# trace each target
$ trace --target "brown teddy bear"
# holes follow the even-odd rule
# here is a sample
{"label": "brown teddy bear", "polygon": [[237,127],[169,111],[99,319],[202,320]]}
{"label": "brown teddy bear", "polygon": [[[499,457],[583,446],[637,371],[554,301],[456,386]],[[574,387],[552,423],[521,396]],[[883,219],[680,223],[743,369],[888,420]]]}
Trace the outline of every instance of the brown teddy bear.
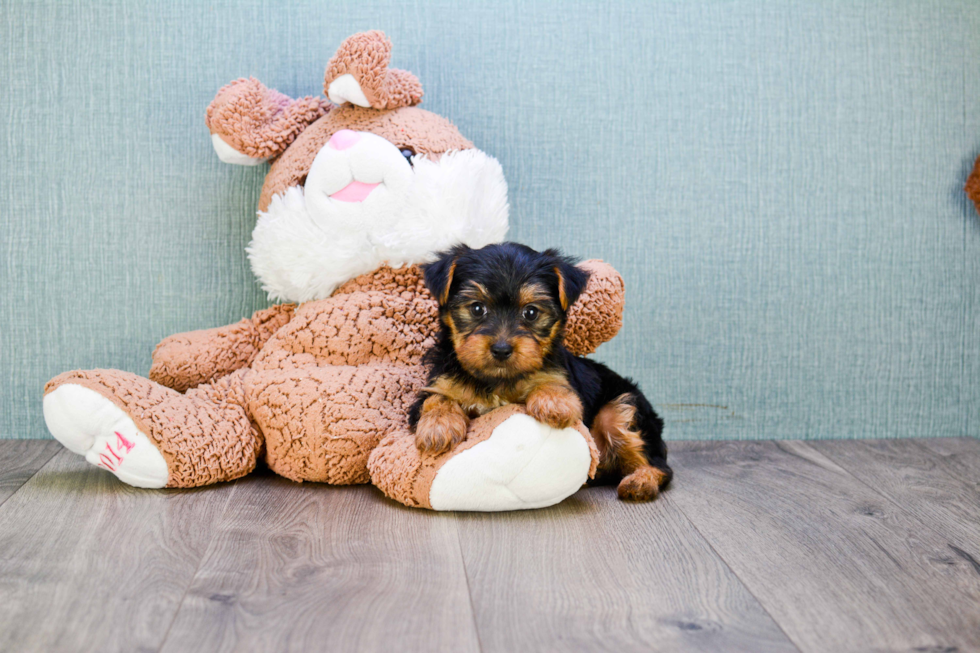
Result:
{"label": "brown teddy bear", "polygon": [[[433,343],[438,320],[436,302],[425,288],[418,266],[459,241],[475,247],[502,240],[507,228],[506,186],[499,164],[468,142],[448,120],[418,108],[423,89],[413,74],[388,68],[391,44],[381,32],[370,32],[347,38],[326,69],[324,98],[292,99],[247,78],[222,87],[206,113],[213,143],[222,160],[247,165],[272,161],[259,203],[259,219],[248,250],[253,269],[272,299],[287,300],[230,326],[169,336],[156,347],[149,378],[115,370],[72,371],[52,379],[45,388],[44,413],[50,432],[65,446],[129,484],[142,487],[195,487],[233,479],[251,472],[261,457],[273,471],[292,480],[347,484],[372,482],[402,504],[437,509],[504,510],[552,505],[576,491],[596,471],[597,449],[584,425],[557,431],[528,417],[521,406],[505,406],[473,421],[466,440],[442,455],[420,455],[407,428],[407,411],[426,378],[421,356]],[[601,261],[588,261],[589,285],[570,311],[565,345],[574,353],[584,356],[615,335],[621,324],[623,289],[621,276]]]}

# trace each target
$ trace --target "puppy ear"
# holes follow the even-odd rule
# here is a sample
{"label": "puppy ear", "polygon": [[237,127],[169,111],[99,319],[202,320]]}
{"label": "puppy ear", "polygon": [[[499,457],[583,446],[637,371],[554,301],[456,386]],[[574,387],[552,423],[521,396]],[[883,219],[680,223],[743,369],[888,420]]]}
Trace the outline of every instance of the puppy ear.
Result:
{"label": "puppy ear", "polygon": [[562,256],[557,250],[549,249],[544,253],[554,258],[554,272],[557,276],[559,301],[563,310],[567,312],[585,289],[589,276],[588,272],[576,266],[573,260]]}
{"label": "puppy ear", "polygon": [[458,245],[451,250],[441,253],[436,261],[421,266],[426,286],[438,302],[440,306],[444,306],[448,300],[457,260],[462,255],[471,249],[464,245]]}

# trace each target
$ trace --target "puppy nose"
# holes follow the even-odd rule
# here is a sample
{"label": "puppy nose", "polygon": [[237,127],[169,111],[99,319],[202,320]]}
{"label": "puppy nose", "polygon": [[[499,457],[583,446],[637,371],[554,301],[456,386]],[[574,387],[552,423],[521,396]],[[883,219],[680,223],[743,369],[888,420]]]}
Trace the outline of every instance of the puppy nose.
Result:
{"label": "puppy nose", "polygon": [[330,138],[329,143],[330,146],[337,150],[344,150],[349,148],[356,144],[361,138],[360,134],[351,130],[343,129],[338,131]]}
{"label": "puppy nose", "polygon": [[494,358],[499,361],[503,361],[509,358],[513,352],[513,347],[509,344],[505,342],[497,342],[490,347],[490,350]]}

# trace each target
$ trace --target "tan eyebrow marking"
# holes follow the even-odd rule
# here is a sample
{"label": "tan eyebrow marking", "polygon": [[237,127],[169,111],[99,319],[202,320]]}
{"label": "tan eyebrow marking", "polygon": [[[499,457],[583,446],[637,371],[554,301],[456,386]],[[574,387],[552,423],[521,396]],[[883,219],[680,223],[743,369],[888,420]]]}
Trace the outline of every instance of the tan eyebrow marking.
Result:
{"label": "tan eyebrow marking", "polygon": [[487,302],[490,296],[488,291],[485,286],[473,280],[469,280],[459,293],[460,297],[467,299],[482,301]]}
{"label": "tan eyebrow marking", "polygon": [[546,302],[551,301],[551,297],[546,288],[538,284],[525,285],[521,287],[519,295],[519,301],[522,306],[528,304],[536,302]]}

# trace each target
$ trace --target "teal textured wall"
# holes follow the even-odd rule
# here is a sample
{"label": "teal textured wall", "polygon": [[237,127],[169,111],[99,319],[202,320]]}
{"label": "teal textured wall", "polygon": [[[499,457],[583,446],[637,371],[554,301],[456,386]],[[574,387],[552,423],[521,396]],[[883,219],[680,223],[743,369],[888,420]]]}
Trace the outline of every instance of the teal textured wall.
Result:
{"label": "teal textured wall", "polygon": [[478,146],[499,158],[510,181],[513,239],[613,262],[629,286],[626,327],[597,357],[638,379],[668,420],[668,438],[866,437],[980,435],[980,221],[960,189],[980,145],[980,3],[971,0],[924,2],[888,1],[562,2],[298,2],[283,10],[268,2],[116,1],[94,3],[2,2],[0,31],[0,438],[47,437],[40,411],[43,383],[58,372],[74,368],[114,367],[146,374],[154,344],[167,334],[233,322],[267,304],[244,257],[264,170],[226,166],[212,152],[202,113],[220,85],[249,74],[290,95],[320,94],[325,63],[346,35],[371,28],[384,29],[395,43],[394,65],[417,72],[426,89],[424,107],[451,118]]}

